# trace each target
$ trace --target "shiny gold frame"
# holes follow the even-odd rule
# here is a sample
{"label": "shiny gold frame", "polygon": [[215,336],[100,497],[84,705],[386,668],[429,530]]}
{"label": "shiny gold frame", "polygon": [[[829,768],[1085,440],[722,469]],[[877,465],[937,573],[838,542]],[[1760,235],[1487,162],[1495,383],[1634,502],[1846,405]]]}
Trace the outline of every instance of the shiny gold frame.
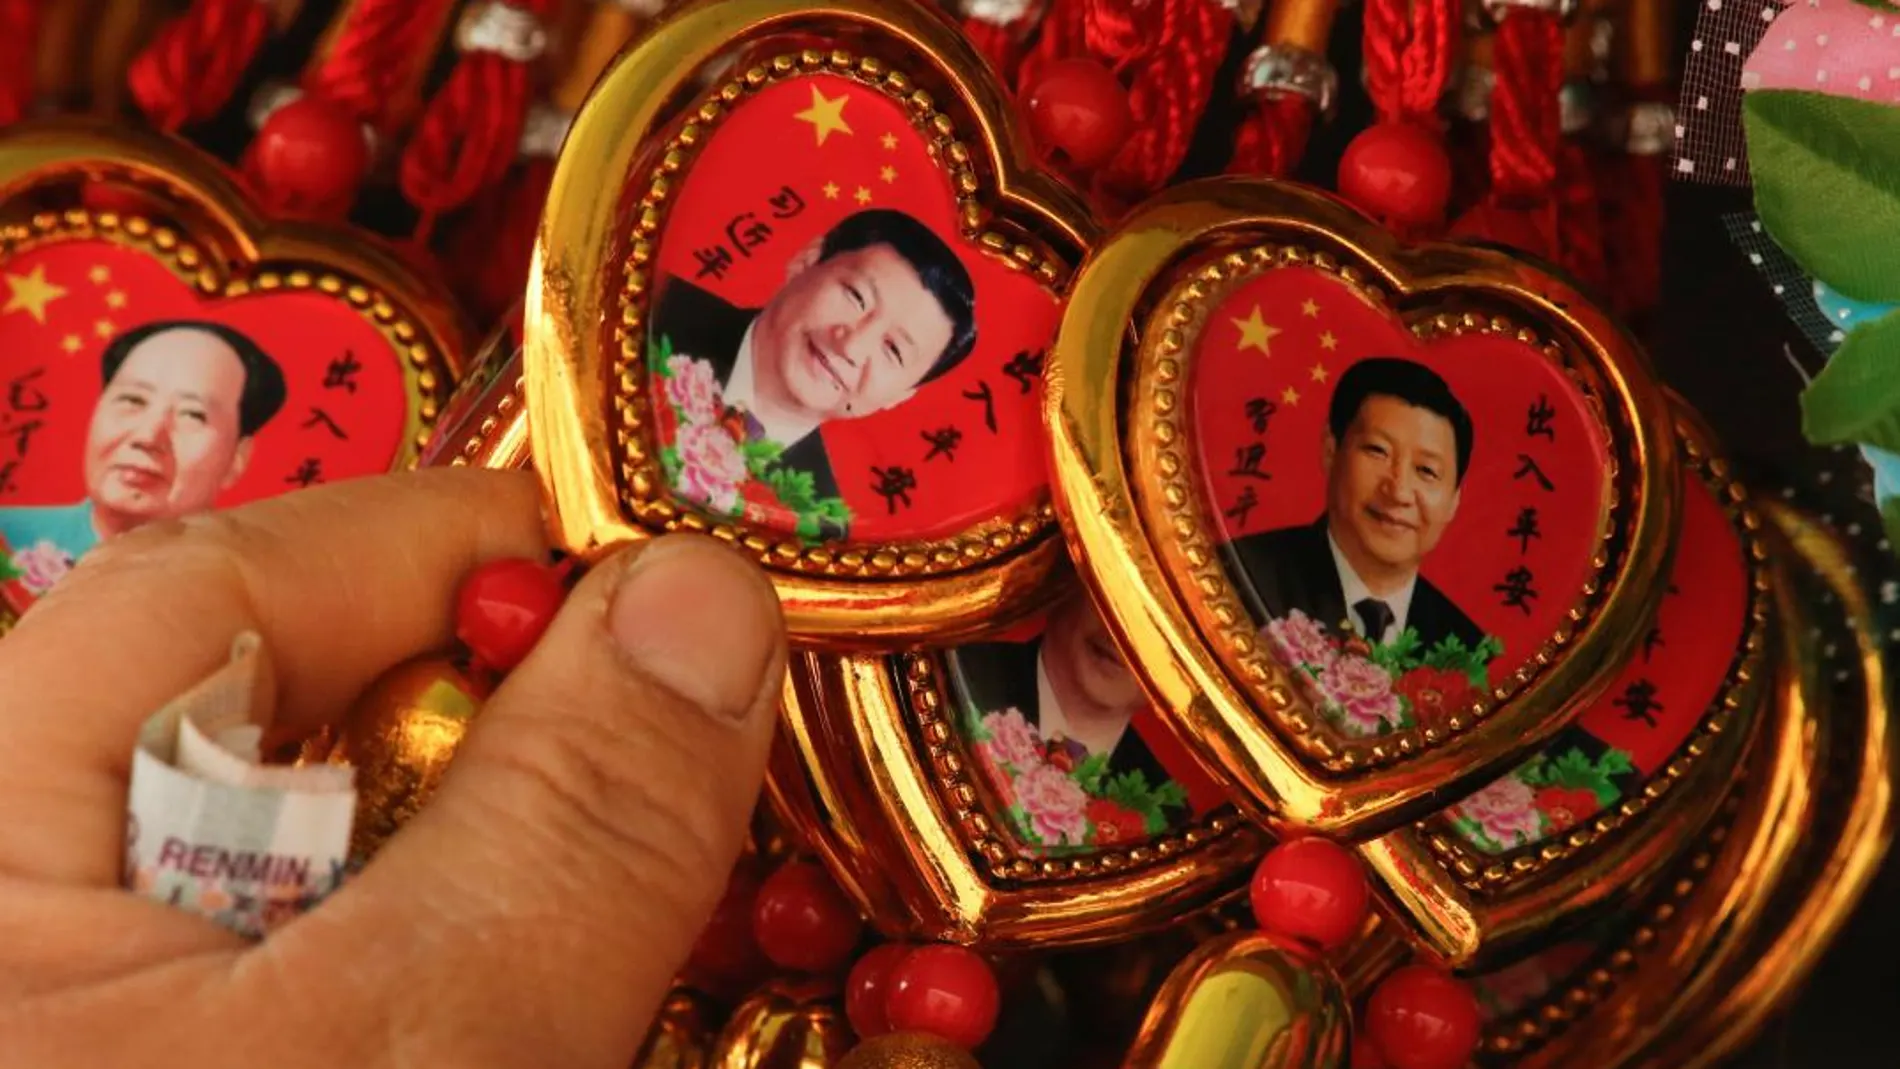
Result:
{"label": "shiny gold frame", "polygon": [[[1061,519],[1099,606],[1177,733],[1259,818],[1275,826],[1357,838],[1372,837],[1421,817],[1444,797],[1477,788],[1536,750],[1595,698],[1634,649],[1663,592],[1651,579],[1669,567],[1679,512],[1678,462],[1669,409],[1645,360],[1604,314],[1566,284],[1498,252],[1454,246],[1403,247],[1390,235],[1325,194],[1275,182],[1213,179],[1178,185],[1134,212],[1097,249],[1078,276],[1050,364],[1047,402]],[[1490,329],[1494,317],[1534,326],[1594,402],[1609,434],[1621,521],[1601,557],[1594,605],[1573,611],[1564,631],[1526,667],[1526,692],[1478,717],[1456,718],[1453,737],[1407,736],[1331,752],[1297,743],[1315,721],[1275,664],[1227,655],[1247,643],[1221,634],[1244,625],[1229,580],[1219,572],[1182,456],[1187,326],[1156,309],[1171,282],[1205,267],[1245,268],[1251,247],[1286,248],[1285,261],[1330,266],[1362,287],[1388,294],[1399,315],[1447,329]],[[1122,393],[1131,382],[1169,388],[1132,415]],[[1150,324],[1144,336],[1130,337],[1130,323]],[[1443,306],[1427,317],[1413,310],[1423,303]]]}
{"label": "shiny gold frame", "polygon": [[1041,948],[1117,940],[1174,923],[1217,902],[1243,882],[1266,845],[1264,836],[1227,807],[1196,823],[1133,846],[1066,858],[1034,858],[1009,842],[987,816],[988,787],[976,775],[950,718],[939,655],[816,655],[796,657],[784,702],[782,749],[768,778],[768,796],[783,819],[801,832],[867,914],[895,927],[888,934],[981,944],[991,948]]}
{"label": "shiny gold frame", "polygon": [[1361,846],[1360,853],[1375,877],[1410,916],[1421,920],[1417,939],[1422,950],[1449,966],[1464,967],[1510,953],[1552,926],[1607,907],[1669,862],[1682,839],[1706,824],[1736,774],[1757,713],[1769,697],[1765,679],[1772,639],[1769,553],[1759,534],[1763,523],[1726,460],[1713,452],[1713,436],[1686,407],[1679,406],[1676,428],[1686,465],[1721,501],[1728,520],[1740,539],[1748,589],[1741,643],[1716,696],[1674,758],[1644,785],[1642,791],[1569,833],[1493,856],[1480,854],[1457,843],[1442,813]]}
{"label": "shiny gold frame", "polygon": [[[821,72],[856,79],[904,102],[920,130],[933,140],[958,192],[963,236],[1059,292],[1067,270],[1094,238],[1087,211],[1065,186],[1036,170],[1027,142],[1008,124],[1014,106],[956,25],[934,10],[902,0],[833,0],[816,7],[798,0],[700,0],[674,12],[622,52],[578,114],[556,168],[535,249],[525,317],[526,406],[536,467],[554,507],[555,541],[588,560],[661,530],[701,530],[749,550],[774,576],[795,643],[898,648],[926,637],[935,643],[968,640],[1004,628],[1044,607],[1062,588],[1063,547],[1047,508],[941,543],[816,550],[705,518],[664,501],[642,428],[644,342],[637,332],[655,241],[670,190],[711,126],[750,92],[781,78]],[[670,110],[711,61],[793,34],[819,35],[836,43],[836,49],[792,51],[744,66],[670,120]]]}

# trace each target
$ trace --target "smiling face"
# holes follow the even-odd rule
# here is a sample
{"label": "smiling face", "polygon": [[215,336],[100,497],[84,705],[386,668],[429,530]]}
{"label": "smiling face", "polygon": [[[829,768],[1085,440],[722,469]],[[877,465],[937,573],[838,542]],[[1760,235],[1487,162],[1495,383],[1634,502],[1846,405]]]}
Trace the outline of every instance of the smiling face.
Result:
{"label": "smiling face", "polygon": [[1059,701],[1070,711],[1089,707],[1133,713],[1145,700],[1142,690],[1125,663],[1105,625],[1087,597],[1072,597],[1052,612],[1043,637],[1042,654],[1046,671]]}
{"label": "smiling face", "polygon": [[815,245],[793,260],[786,283],[761,312],[753,338],[754,366],[760,385],[812,423],[865,416],[906,401],[952,341],[953,321],[910,263],[889,245],[875,244],[820,260]]}
{"label": "smiling face", "polygon": [[1403,580],[1416,572],[1425,556],[1435,547],[1456,512],[1460,498],[1456,438],[1452,423],[1441,415],[1390,396],[1375,394],[1367,397],[1340,442],[1327,435],[1323,458],[1328,471],[1327,507],[1330,530],[1348,559],[1366,581]]}
{"label": "smiling face", "polygon": [[85,455],[85,478],[95,509],[117,518],[120,528],[211,509],[218,493],[242,476],[252,443],[240,435],[239,406],[246,383],[246,369],[236,354],[216,336],[199,330],[175,329],[153,335],[136,346],[106,385],[93,413]]}

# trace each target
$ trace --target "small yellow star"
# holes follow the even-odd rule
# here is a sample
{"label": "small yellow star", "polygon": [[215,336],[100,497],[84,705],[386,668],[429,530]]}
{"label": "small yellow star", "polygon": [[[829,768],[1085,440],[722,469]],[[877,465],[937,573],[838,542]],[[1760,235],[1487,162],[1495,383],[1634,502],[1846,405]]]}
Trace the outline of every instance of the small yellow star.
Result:
{"label": "small yellow star", "polygon": [[897,180],[897,172],[895,168],[890,166],[885,166],[881,168],[880,174],[881,180],[888,184],[893,183]]}
{"label": "small yellow star", "polygon": [[886,133],[880,139],[883,149],[894,151],[897,147],[898,141],[894,134]]}
{"label": "small yellow star", "polygon": [[1281,396],[1283,403],[1289,406],[1295,406],[1299,403],[1300,397],[1299,393],[1293,387],[1289,386],[1283,392]]}
{"label": "small yellow star", "polygon": [[815,85],[812,89],[812,103],[809,108],[796,114],[795,118],[813,125],[817,144],[822,146],[833,131],[850,135],[854,133],[843,117],[843,109],[849,101],[848,97],[842,95],[836,98],[826,98]]}
{"label": "small yellow star", "polygon": [[125,307],[127,300],[126,294],[121,290],[114,290],[109,292],[106,298],[106,305],[110,308],[116,309]]}
{"label": "small yellow star", "polygon": [[45,276],[46,267],[41,264],[25,275],[5,274],[5,280],[10,290],[10,296],[4,308],[0,308],[0,315],[24,309],[39,323],[45,324],[47,306],[67,293],[66,289],[48,281]]}
{"label": "small yellow star", "polygon": [[1302,303],[1301,309],[1303,315],[1310,318],[1318,316],[1320,310],[1316,301],[1309,298]]}
{"label": "small yellow star", "polygon": [[64,351],[69,354],[77,353],[82,348],[83,344],[81,339],[78,335],[70,334],[64,337],[61,344]]}
{"label": "small yellow star", "polygon": [[859,186],[854,193],[854,198],[858,204],[863,205],[870,204],[872,197],[871,191],[867,187]]}
{"label": "small yellow star", "polygon": [[1330,351],[1336,350],[1338,345],[1336,337],[1329,331],[1321,334],[1319,339],[1321,347],[1325,350]]}
{"label": "small yellow star", "polygon": [[1256,303],[1247,318],[1231,320],[1241,333],[1238,349],[1256,348],[1265,355],[1270,356],[1270,340],[1281,331],[1265,323],[1260,306]]}
{"label": "small yellow star", "polygon": [[95,322],[94,327],[94,334],[101,338],[110,338],[115,334],[117,329],[111,321],[107,319],[100,319]]}
{"label": "small yellow star", "polygon": [[1310,370],[1310,376],[1313,381],[1323,383],[1327,381],[1328,373],[1323,365],[1316,363]]}
{"label": "small yellow star", "polygon": [[89,270],[88,277],[91,282],[97,285],[106,285],[111,278],[109,269],[102,265],[95,265]]}
{"label": "small yellow star", "polygon": [[834,182],[827,182],[822,188],[824,195],[827,199],[835,200],[839,198],[840,194],[840,187]]}

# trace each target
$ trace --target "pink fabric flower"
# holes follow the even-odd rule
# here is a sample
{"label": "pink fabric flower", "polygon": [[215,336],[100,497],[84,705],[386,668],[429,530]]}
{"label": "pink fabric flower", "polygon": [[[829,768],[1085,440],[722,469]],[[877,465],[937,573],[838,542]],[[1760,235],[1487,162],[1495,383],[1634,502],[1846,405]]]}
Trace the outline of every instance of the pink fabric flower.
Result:
{"label": "pink fabric flower", "polygon": [[1016,777],[1015,788],[1018,801],[1028,818],[1032,829],[1044,845],[1083,845],[1089,832],[1086,811],[1089,796],[1071,777],[1053,766],[1036,764]]}
{"label": "pink fabric flower", "polygon": [[1270,620],[1262,630],[1271,647],[1285,661],[1292,665],[1305,664],[1323,669],[1339,655],[1322,626],[1299,610],[1293,610],[1286,616]]}
{"label": "pink fabric flower", "polygon": [[679,429],[676,445],[681,463],[676,489],[683,497],[724,514],[731,514],[739,504],[741,486],[750,476],[735,438],[719,424],[687,424]]}
{"label": "pink fabric flower", "polygon": [[1365,736],[1377,734],[1381,725],[1402,726],[1403,706],[1393,687],[1392,677],[1386,669],[1365,658],[1341,655],[1326,667],[1318,678],[1317,685],[1329,703],[1339,708],[1343,717],[1342,726],[1351,734]]}
{"label": "pink fabric flower", "polygon": [[705,424],[717,421],[723,408],[722,390],[715,372],[709,362],[683,355],[674,355],[668,362],[669,377],[666,382],[667,399],[680,411],[682,420],[688,424]]}
{"label": "pink fabric flower", "polygon": [[1453,807],[1453,815],[1465,817],[1478,825],[1486,837],[1508,849],[1534,841],[1542,833],[1542,818],[1535,806],[1535,791],[1513,774],[1503,777]]}
{"label": "pink fabric flower", "polygon": [[1742,88],[1802,90],[1881,103],[1900,103],[1900,83],[1889,74],[1895,67],[1896,46],[1900,44],[1900,15],[1874,10],[1853,0],[1808,0],[1782,9],[1745,63],[1741,79]]}
{"label": "pink fabric flower", "polygon": [[43,595],[65,576],[74,562],[64,551],[50,541],[42,540],[31,547],[15,552],[12,558],[13,567],[22,573],[20,581],[29,592],[36,596]]}
{"label": "pink fabric flower", "polygon": [[983,727],[990,737],[988,744],[990,750],[1000,762],[1022,771],[1041,765],[1042,742],[1037,728],[1028,722],[1020,711],[1013,707],[987,714],[983,720]]}

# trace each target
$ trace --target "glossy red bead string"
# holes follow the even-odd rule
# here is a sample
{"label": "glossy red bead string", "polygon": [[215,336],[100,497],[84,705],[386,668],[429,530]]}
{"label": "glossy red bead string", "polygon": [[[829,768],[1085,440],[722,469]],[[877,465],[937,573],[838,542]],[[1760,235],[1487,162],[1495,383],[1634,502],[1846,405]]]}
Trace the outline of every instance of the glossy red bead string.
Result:
{"label": "glossy red bead string", "polygon": [[1403,965],[1383,979],[1373,991],[1354,1045],[1371,1044],[1384,1065],[1397,1069],[1465,1069],[1482,1035],[1482,1020],[1478,1003],[1468,984],[1428,965]]}
{"label": "glossy red bead string", "polygon": [[0,0],[0,124],[10,124],[30,114],[36,93],[37,49],[40,23],[41,0]]}
{"label": "glossy red bead string", "polygon": [[134,101],[151,125],[170,132],[212,118],[226,106],[271,31],[271,12],[262,0],[193,0],[191,6],[159,27],[145,47],[132,60],[127,71],[127,88]]}

